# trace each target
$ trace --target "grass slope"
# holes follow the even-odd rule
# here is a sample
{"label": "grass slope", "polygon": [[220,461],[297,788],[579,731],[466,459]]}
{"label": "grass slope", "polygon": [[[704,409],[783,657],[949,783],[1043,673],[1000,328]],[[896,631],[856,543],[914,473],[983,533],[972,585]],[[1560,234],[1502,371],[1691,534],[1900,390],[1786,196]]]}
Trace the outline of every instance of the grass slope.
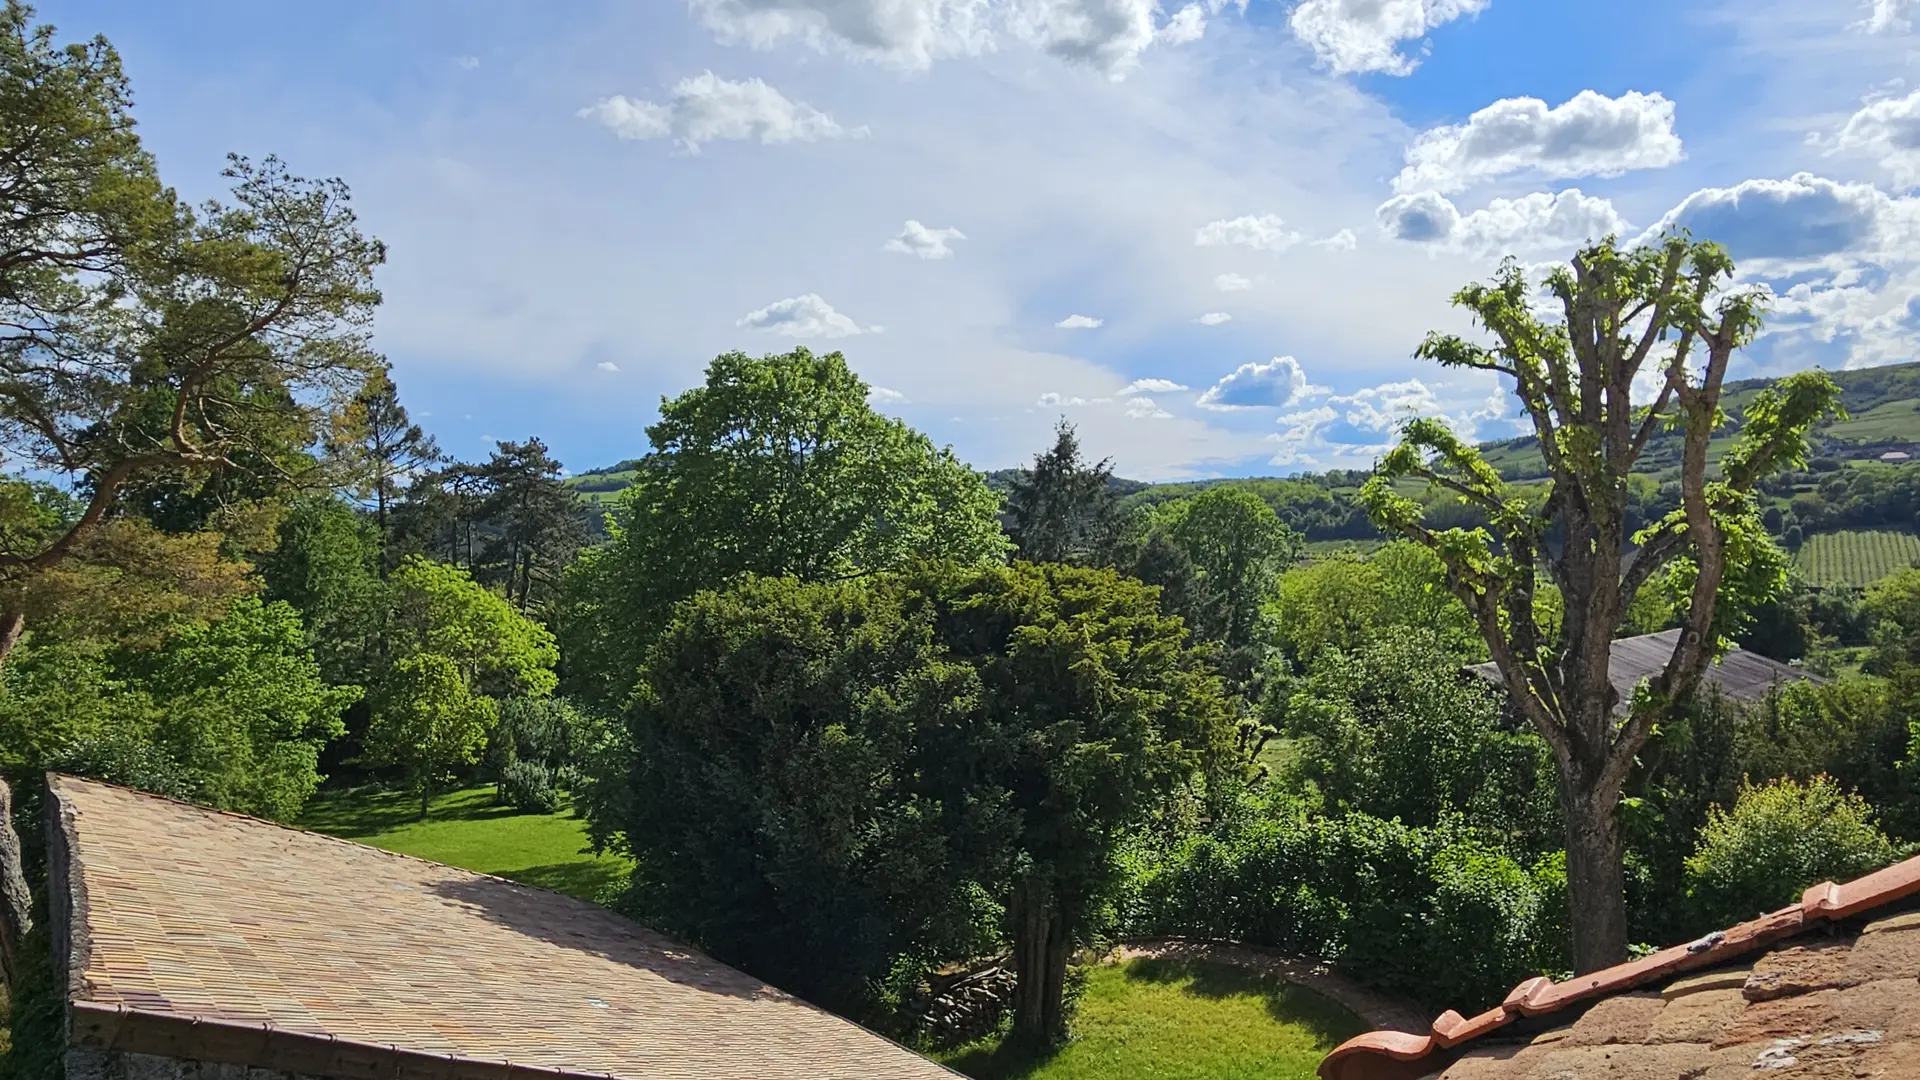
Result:
{"label": "grass slope", "polygon": [[1270,975],[1205,961],[1139,959],[1092,969],[1074,1021],[1074,1039],[1057,1053],[1037,1060],[984,1042],[943,1056],[945,1064],[978,1080],[1104,1080],[1115,1077],[1150,1077],[1156,1080],[1309,1080],[1324,1053],[1367,1026],[1333,1002]]}
{"label": "grass slope", "polygon": [[394,851],[563,892],[588,900],[601,900],[625,885],[630,863],[612,855],[596,856],[587,851],[586,824],[563,809],[556,814],[527,814],[495,803],[492,787],[474,787],[435,797],[428,820],[419,820],[419,799],[403,792],[328,792],[315,797],[298,823],[301,827]]}
{"label": "grass slope", "polygon": [[1821,587],[1843,586],[1864,587],[1892,574],[1920,563],[1920,538],[1909,532],[1887,530],[1844,530],[1808,536],[1795,557],[1795,566],[1809,584]]}

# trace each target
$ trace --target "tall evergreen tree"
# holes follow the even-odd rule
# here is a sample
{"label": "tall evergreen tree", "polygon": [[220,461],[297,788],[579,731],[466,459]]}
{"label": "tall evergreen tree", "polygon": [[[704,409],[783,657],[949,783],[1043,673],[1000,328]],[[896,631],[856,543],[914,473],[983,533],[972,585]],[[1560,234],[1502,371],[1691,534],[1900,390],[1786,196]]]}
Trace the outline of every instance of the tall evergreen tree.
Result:
{"label": "tall evergreen tree", "polygon": [[560,575],[587,541],[584,507],[562,480],[562,467],[538,437],[522,442],[500,441],[489,461],[475,468],[484,491],[479,510],[490,533],[480,552],[479,579],[503,586],[508,600],[523,610],[551,596]]}
{"label": "tall evergreen tree", "polygon": [[345,470],[356,497],[370,505],[383,552],[392,546],[393,531],[391,513],[410,477],[444,460],[435,440],[410,418],[388,373],[383,371],[371,379],[349,405],[335,438],[330,441],[329,450]]}
{"label": "tall evergreen tree", "polygon": [[1088,563],[1103,561],[1118,529],[1118,498],[1111,486],[1111,458],[1092,463],[1085,461],[1074,426],[1063,418],[1057,423],[1055,445],[1035,457],[1032,467],[1015,479],[1007,499],[1008,529],[1020,558],[1033,562]]}

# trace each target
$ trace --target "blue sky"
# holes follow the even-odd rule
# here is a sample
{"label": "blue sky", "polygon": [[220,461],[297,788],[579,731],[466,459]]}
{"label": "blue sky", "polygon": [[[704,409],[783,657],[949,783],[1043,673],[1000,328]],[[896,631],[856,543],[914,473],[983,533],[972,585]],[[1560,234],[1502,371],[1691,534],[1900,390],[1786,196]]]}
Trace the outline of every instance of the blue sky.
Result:
{"label": "blue sky", "polygon": [[640,453],[660,398],[692,385],[716,352],[839,348],[874,388],[873,400],[984,468],[1019,464],[1064,413],[1126,475],[1157,479],[1368,466],[1410,412],[1435,413],[1481,439],[1511,434],[1513,407],[1496,383],[1434,369],[1410,357],[1428,329],[1470,330],[1446,298],[1511,253],[1533,265],[1565,258],[1584,236],[1682,225],[1730,245],[1747,278],[1777,291],[1770,332],[1740,360],[1742,375],[1912,359],[1920,294],[1919,0],[1614,0],[646,0],[636,3],[353,2],[324,6],[66,0],[38,6],[68,37],[105,33],[121,51],[137,92],[136,116],[169,181],[193,197],[217,196],[223,155],[279,153],[298,172],[347,179],[368,229],[390,245],[377,333],[409,406],[453,454],[482,457],[490,439],[541,435],[576,470]]}

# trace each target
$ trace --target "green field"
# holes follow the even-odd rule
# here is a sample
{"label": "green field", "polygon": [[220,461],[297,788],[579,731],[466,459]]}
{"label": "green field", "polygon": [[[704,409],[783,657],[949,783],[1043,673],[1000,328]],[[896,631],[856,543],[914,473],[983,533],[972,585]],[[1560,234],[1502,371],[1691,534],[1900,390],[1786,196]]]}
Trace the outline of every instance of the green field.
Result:
{"label": "green field", "polygon": [[1910,442],[1920,438],[1920,402],[1909,399],[1898,399],[1881,403],[1846,420],[1830,424],[1825,433],[1831,437],[1860,442]]}
{"label": "green field", "polygon": [[419,820],[419,799],[405,792],[321,793],[310,804],[297,824],[308,829],[482,873],[491,874],[593,900],[605,900],[624,886],[630,866],[623,858],[586,852],[586,823],[563,810],[555,814],[526,814],[495,803],[492,787],[474,787],[435,797],[428,820]]}
{"label": "green field", "polygon": [[941,1057],[950,1067],[980,1080],[1097,1080],[1136,1076],[1158,1080],[1310,1080],[1324,1053],[1367,1026],[1333,1002],[1272,975],[1211,962],[1169,959],[1137,959],[1092,969],[1073,1024],[1073,1040],[1052,1056],[1035,1060],[984,1042]]}
{"label": "green field", "polygon": [[1825,587],[1845,585],[1863,587],[1891,574],[1911,567],[1920,561],[1920,538],[1908,531],[1850,530],[1809,535],[1795,557],[1795,566],[1810,585]]}

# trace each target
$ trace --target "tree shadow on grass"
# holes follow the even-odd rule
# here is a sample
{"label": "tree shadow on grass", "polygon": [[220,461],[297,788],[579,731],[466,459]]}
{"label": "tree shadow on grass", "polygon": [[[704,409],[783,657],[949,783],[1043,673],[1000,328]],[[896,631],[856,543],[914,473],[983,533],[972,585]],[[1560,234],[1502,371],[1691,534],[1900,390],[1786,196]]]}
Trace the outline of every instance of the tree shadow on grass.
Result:
{"label": "tree shadow on grass", "polygon": [[542,865],[503,872],[497,875],[525,884],[563,893],[584,900],[605,903],[627,883],[627,867],[611,860],[583,860]]}
{"label": "tree shadow on grass", "polygon": [[[356,839],[380,834],[421,823],[418,795],[404,791],[324,793],[312,800],[297,821],[301,827],[343,838]],[[475,788],[450,793],[434,798],[427,822],[488,820],[519,815],[520,811],[509,805],[496,802],[491,788]]]}
{"label": "tree shadow on grass", "polygon": [[1257,972],[1221,962],[1184,957],[1150,957],[1127,961],[1121,969],[1128,980],[1159,984],[1181,984],[1182,992],[1215,1000],[1244,995],[1260,998],[1268,1015],[1276,1021],[1301,1027],[1329,1047],[1368,1029],[1367,1025],[1335,1001],[1271,973]]}
{"label": "tree shadow on grass", "polygon": [[1058,1047],[1037,1048],[1011,1042],[997,1042],[990,1045],[982,1044],[944,1061],[946,1066],[976,1080],[1020,1080],[1031,1075],[1052,1060],[1060,1052]]}

